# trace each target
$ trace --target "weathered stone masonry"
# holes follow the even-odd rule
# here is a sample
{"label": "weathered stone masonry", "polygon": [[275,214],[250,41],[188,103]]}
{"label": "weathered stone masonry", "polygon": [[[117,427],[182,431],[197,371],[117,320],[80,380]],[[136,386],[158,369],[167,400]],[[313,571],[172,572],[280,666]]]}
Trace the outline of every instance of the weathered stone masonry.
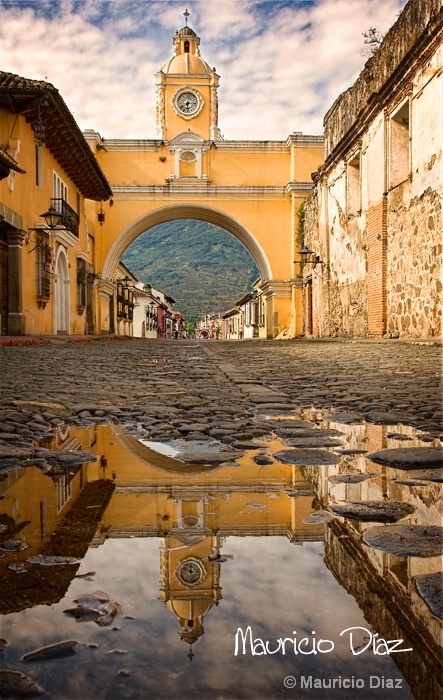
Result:
{"label": "weathered stone masonry", "polygon": [[[422,195],[411,200],[406,208],[402,203],[397,206],[391,199],[389,215],[389,238],[390,244],[387,254],[387,266],[390,271],[387,298],[388,333],[392,335],[409,335],[421,337],[433,337],[441,335],[442,319],[442,286],[441,271],[443,222],[441,215],[441,197],[434,189],[428,188]],[[419,256],[421,264],[415,264]]]}
{"label": "weathered stone masonry", "polygon": [[373,57],[369,59],[355,84],[338,98],[325,117],[325,163],[315,175],[315,190],[305,205],[305,242],[324,262],[320,276],[318,267],[305,266],[305,331],[315,336],[420,337],[440,337],[442,332],[442,223],[441,211],[442,189],[442,48],[443,20],[440,0],[410,0]]}
{"label": "weathered stone masonry", "polygon": [[386,249],[387,245],[386,234],[386,201],[384,200],[369,209],[367,215],[367,301],[368,313],[367,330],[369,336],[377,337],[384,335],[386,324],[386,274],[387,270],[386,259]]}

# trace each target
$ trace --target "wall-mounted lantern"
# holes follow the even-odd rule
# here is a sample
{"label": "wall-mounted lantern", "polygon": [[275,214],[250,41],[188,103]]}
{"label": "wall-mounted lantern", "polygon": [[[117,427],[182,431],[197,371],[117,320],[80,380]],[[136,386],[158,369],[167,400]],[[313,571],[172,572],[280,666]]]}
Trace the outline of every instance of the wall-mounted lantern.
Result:
{"label": "wall-mounted lantern", "polygon": [[102,226],[105,220],[105,213],[102,208],[102,203],[100,203],[100,209],[97,215],[98,223],[99,221],[100,226]]}
{"label": "wall-mounted lantern", "polygon": [[321,260],[320,256],[310,249],[305,245],[298,253],[300,259],[293,262],[300,264],[300,274],[296,276],[303,279],[304,274],[304,270],[307,265],[311,265],[313,267],[311,268],[317,275],[317,276],[321,277],[316,270],[316,266],[328,266],[325,262]]}

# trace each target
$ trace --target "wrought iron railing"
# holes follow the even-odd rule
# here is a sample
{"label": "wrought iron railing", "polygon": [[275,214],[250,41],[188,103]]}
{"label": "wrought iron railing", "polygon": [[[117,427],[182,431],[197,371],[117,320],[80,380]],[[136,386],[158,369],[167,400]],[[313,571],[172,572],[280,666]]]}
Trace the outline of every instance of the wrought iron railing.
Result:
{"label": "wrought iron railing", "polygon": [[79,218],[78,214],[74,211],[64,199],[58,198],[51,198],[51,204],[63,217],[62,225],[76,237],[78,238],[79,234]]}

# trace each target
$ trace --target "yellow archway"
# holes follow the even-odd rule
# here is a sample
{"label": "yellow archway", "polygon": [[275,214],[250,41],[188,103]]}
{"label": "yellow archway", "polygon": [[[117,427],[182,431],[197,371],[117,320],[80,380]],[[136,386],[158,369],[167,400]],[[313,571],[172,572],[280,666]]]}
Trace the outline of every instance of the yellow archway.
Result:
{"label": "yellow archway", "polygon": [[162,207],[143,215],[127,226],[113,244],[104,262],[102,273],[102,280],[113,281],[119,261],[130,244],[138,238],[141,234],[158,225],[175,220],[183,219],[203,221],[217,226],[229,232],[242,243],[251,255],[258,268],[261,280],[267,280],[272,279],[272,270],[267,255],[260,244],[248,229],[233,217],[215,208],[193,204],[176,204]]}
{"label": "yellow archway", "polygon": [[[323,138],[294,132],[284,141],[247,141],[247,124],[245,140],[229,141],[222,138],[218,125],[218,97],[219,75],[200,57],[200,37],[187,25],[174,35],[174,56],[166,62],[156,75],[156,115],[157,139],[104,139],[95,131],[86,131],[85,136],[111,185],[113,193],[112,202],[103,204],[106,221],[95,258],[101,279],[96,284],[99,299],[98,326],[101,333],[110,332],[114,310],[115,275],[119,261],[127,248],[139,235],[159,224],[181,219],[194,219],[214,224],[229,232],[242,243],[254,259],[260,274],[260,289],[266,300],[266,333],[271,339],[290,327],[289,338],[302,333],[302,304],[301,281],[297,276],[295,243],[299,208],[312,189],[311,173],[315,172],[323,159]],[[91,225],[92,231],[97,219],[95,210]]]}

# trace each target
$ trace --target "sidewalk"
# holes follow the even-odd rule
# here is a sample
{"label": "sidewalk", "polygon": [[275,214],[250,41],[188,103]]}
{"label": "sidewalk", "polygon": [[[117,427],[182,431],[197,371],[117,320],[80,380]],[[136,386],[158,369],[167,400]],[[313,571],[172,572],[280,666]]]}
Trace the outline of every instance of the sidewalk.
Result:
{"label": "sidewalk", "polygon": [[128,336],[110,335],[69,335],[51,336],[0,336],[0,346],[17,346],[32,345],[51,344],[68,343],[87,342],[100,341],[127,340],[132,339]]}
{"label": "sidewalk", "polygon": [[[310,344],[321,343],[343,343],[347,344],[358,343],[409,344],[441,346],[443,342],[442,338],[435,337],[429,338],[422,338],[408,337],[392,339],[393,338],[329,337],[300,337],[296,338],[283,340],[271,339],[243,339],[243,341],[230,341],[234,343],[239,342],[252,343],[275,342],[283,345],[297,343],[306,343]],[[51,344],[71,343],[101,341],[130,340],[154,340],[152,339],[136,338],[129,336],[113,335],[68,335],[52,336],[48,335],[30,336],[0,336],[0,347],[5,346],[17,346]],[[203,341],[199,338],[198,343],[205,342],[212,343],[212,340]],[[197,340],[189,337],[188,341]],[[157,341],[166,339],[154,339]]]}

